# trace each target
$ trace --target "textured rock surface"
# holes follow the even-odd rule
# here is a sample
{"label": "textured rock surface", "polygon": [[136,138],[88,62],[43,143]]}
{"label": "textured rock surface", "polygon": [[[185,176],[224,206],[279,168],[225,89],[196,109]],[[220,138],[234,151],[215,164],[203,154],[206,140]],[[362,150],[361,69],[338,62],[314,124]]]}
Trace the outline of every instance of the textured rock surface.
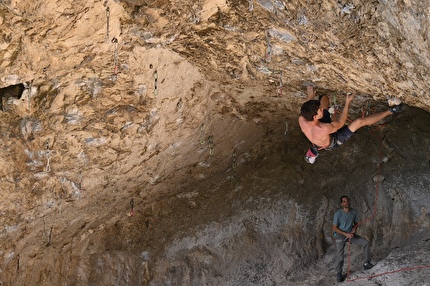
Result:
{"label": "textured rock surface", "polygon": [[[0,227],[0,285],[330,285],[334,283],[331,220],[341,195],[348,194],[364,219],[359,233],[370,240],[377,265],[370,273],[362,273],[360,250],[352,248],[350,277],[359,285],[426,285],[429,274],[429,185],[430,150],[429,43],[429,2],[425,1],[354,1],[346,3],[335,1],[228,1],[224,0],[182,1],[28,1],[0,1],[0,93],[1,97],[0,126]],[[358,92],[349,117],[354,118],[387,108],[386,99],[395,95],[408,105],[403,113],[391,117],[377,126],[360,130],[355,137],[339,150],[322,153],[314,166],[305,164],[303,156],[309,145],[297,127],[298,110],[307,84],[318,85],[318,92],[330,95],[332,105],[341,107],[345,90]]]}

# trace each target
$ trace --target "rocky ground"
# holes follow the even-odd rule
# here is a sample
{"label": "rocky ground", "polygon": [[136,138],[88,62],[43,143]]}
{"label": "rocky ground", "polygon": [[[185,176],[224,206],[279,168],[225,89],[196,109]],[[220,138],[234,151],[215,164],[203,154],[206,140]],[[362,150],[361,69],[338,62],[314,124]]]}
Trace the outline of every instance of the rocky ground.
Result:
{"label": "rocky ground", "polygon": [[[430,274],[429,245],[430,121],[428,29],[429,25],[429,3],[414,1],[353,1],[348,3],[308,1],[145,0],[107,1],[0,1],[0,90],[2,110],[0,114],[0,223],[0,285],[335,285],[331,221],[341,195],[348,194],[363,219],[359,233],[371,242],[375,268],[362,272],[360,250],[352,246],[347,282],[357,285],[427,285]],[[297,126],[298,112],[308,84],[316,86],[318,93],[331,96],[331,106],[341,109],[346,91],[357,91],[349,119],[385,110],[387,97],[397,96],[405,103],[405,110],[374,126],[363,128],[344,146],[332,152],[322,152],[313,166],[302,159],[309,145]]]}

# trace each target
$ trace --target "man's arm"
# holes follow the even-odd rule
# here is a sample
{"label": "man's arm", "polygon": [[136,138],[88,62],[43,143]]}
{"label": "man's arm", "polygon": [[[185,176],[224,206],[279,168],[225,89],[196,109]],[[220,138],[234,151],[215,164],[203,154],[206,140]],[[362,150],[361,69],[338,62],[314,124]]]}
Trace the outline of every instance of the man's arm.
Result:
{"label": "man's arm", "polygon": [[353,233],[348,233],[341,230],[335,225],[333,223],[332,227],[333,231],[344,236],[348,238],[352,238],[354,237],[354,233],[352,232]]}
{"label": "man's arm", "polygon": [[352,101],[355,95],[356,94],[347,94],[345,105],[341,114],[339,118],[335,121],[331,122],[331,123],[326,125],[326,127],[328,130],[328,132],[332,133],[344,126],[348,116],[350,102]]}
{"label": "man's arm", "polygon": [[316,95],[316,90],[312,87],[314,86],[307,86],[307,97],[305,101],[306,102],[313,99]]}

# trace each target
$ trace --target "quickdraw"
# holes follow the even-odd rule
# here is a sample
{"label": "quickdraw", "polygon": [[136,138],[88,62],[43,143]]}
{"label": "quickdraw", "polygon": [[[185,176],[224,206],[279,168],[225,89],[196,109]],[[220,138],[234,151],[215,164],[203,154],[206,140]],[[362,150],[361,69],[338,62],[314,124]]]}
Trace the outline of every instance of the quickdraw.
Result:
{"label": "quickdraw", "polygon": [[45,143],[46,152],[47,158],[47,164],[45,168],[45,172],[49,172],[48,173],[51,171],[50,160],[50,155],[51,153],[49,147],[50,142],[49,138],[48,138]]}
{"label": "quickdraw", "polygon": [[48,156],[47,160],[47,164],[45,169],[46,170],[44,171],[49,173],[51,170],[50,163],[50,159]]}
{"label": "quickdraw", "polygon": [[204,124],[202,123],[200,127],[201,137],[200,142],[202,145],[205,144],[204,133]]}
{"label": "quickdraw", "polygon": [[43,216],[43,230],[42,237],[42,241],[44,244],[47,240],[46,227],[45,216]]}
{"label": "quickdraw", "polygon": [[52,235],[53,227],[51,226],[48,236],[48,243],[47,241],[46,247],[50,246],[51,242]]}
{"label": "quickdraw", "polygon": [[208,137],[209,153],[210,155],[214,155],[214,140],[212,135]]}
{"label": "quickdraw", "polygon": [[365,107],[364,105],[362,108],[362,117],[364,117],[368,116],[369,112],[368,102],[366,101]]}
{"label": "quickdraw", "polygon": [[116,76],[118,73],[118,40],[115,36],[112,40],[112,44],[113,43],[115,44],[114,57],[114,72]]}
{"label": "quickdraw", "polygon": [[29,82],[28,85],[25,85],[25,88],[28,89],[27,105],[28,110],[31,112],[31,88],[32,90],[31,86],[31,82]]}
{"label": "quickdraw", "polygon": [[253,0],[249,0],[249,11],[252,12],[254,8]]}
{"label": "quickdraw", "polygon": [[158,74],[157,70],[155,70],[153,75],[154,77],[154,96],[157,96],[158,92]]}
{"label": "quickdraw", "polygon": [[268,34],[266,35],[267,43],[267,47],[266,52],[265,59],[267,63],[271,62],[272,56],[272,47],[270,41],[270,35]]}
{"label": "quickdraw", "polygon": [[110,9],[108,6],[106,9],[107,26],[106,36],[106,40],[109,39],[109,29],[110,13]]}
{"label": "quickdraw", "polygon": [[130,216],[134,216],[134,201],[133,197],[130,201],[130,209],[131,207],[130,212]]}
{"label": "quickdraw", "polygon": [[282,71],[281,71],[279,84],[278,89],[278,96],[282,96],[283,83],[282,76]]}
{"label": "quickdraw", "polygon": [[235,150],[233,153],[233,160],[232,167],[234,171],[236,171],[237,163],[237,155]]}

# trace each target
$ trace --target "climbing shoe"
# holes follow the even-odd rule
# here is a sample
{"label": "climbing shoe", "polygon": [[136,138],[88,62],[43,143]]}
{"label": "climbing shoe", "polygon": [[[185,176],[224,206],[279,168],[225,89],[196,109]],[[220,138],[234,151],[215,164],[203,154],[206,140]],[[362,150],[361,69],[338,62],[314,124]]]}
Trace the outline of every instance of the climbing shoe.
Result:
{"label": "climbing shoe", "polygon": [[365,263],[363,266],[364,270],[368,270],[374,267],[374,265],[373,264],[369,262],[370,263]]}
{"label": "climbing shoe", "polygon": [[389,108],[392,113],[399,113],[402,109],[403,105],[402,107],[402,104],[394,106],[393,106]]}
{"label": "climbing shoe", "polygon": [[341,272],[337,273],[337,282],[342,282],[344,278]]}

